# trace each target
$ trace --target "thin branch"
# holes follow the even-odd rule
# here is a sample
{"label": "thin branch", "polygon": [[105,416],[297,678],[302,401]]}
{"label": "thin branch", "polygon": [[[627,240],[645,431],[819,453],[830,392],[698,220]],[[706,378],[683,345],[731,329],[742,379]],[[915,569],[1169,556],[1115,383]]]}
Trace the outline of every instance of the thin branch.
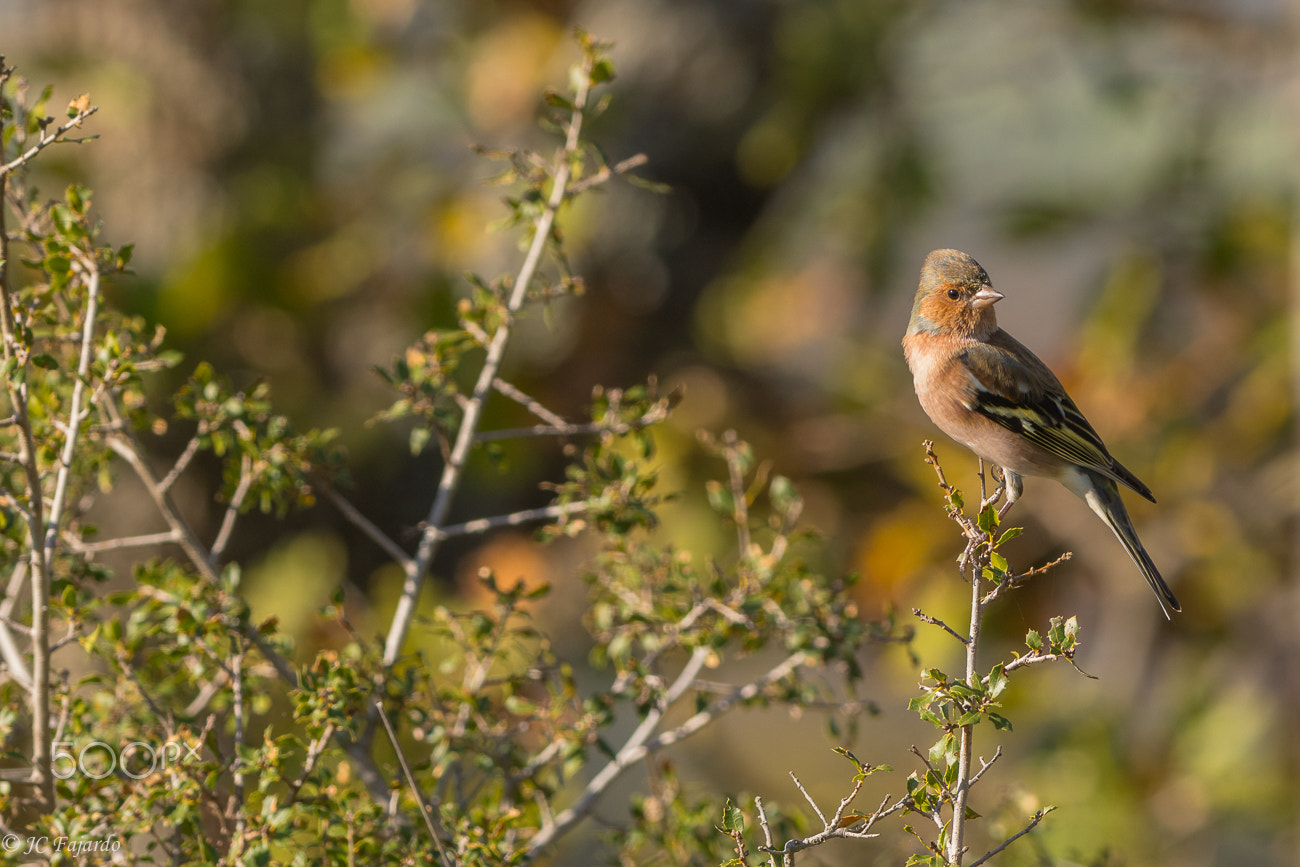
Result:
{"label": "thin branch", "polygon": [[240,479],[224,514],[219,531],[208,552],[208,561],[215,567],[229,542],[242,505],[251,487],[254,477],[251,456],[246,453],[241,457]]}
{"label": "thin branch", "polygon": [[80,555],[89,555],[101,552],[131,548],[155,546],[180,542],[180,535],[174,530],[168,530],[162,532],[90,542],[84,542],[73,537],[66,538],[70,550]]}
{"label": "thin branch", "polygon": [[493,382],[493,388],[504,396],[517,402],[535,416],[552,427],[563,428],[568,424],[562,417],[548,409],[538,401],[525,393],[512,384],[498,377]]}
{"label": "thin branch", "polygon": [[591,188],[607,182],[615,176],[623,174],[648,162],[646,154],[637,154],[623,160],[611,167],[607,165],[580,181],[571,186],[568,195],[573,197]]}
{"label": "thin branch", "polygon": [[76,377],[71,398],[64,444],[60,457],[59,467],[44,542],[46,560],[52,556],[62,522],[62,516],[82,422],[90,409],[83,406],[86,382],[95,348],[94,335],[98,316],[100,276],[98,266],[90,257],[81,256],[78,269],[85,281],[87,293],[86,307],[82,325],[81,344]]}
{"label": "thin branch", "polygon": [[64,137],[68,131],[81,125],[84,120],[98,111],[98,106],[91,106],[80,111],[72,118],[52,132],[42,130],[37,143],[8,163],[0,167],[0,177],[6,176],[27,163],[41,151],[53,144],[62,142],[73,143],[81,143],[85,139],[68,139]]}
{"label": "thin branch", "polygon": [[988,769],[998,760],[1002,757],[1002,753],[1000,745],[996,749],[995,753],[991,759],[986,762],[980,757],[981,766],[980,770],[972,775],[970,782],[970,786],[974,786]]}
{"label": "thin branch", "polygon": [[789,771],[788,773],[797,788],[811,806],[816,814],[823,824],[824,828],[830,827],[830,823],[826,819],[819,806],[807,791],[793,771]]}
{"label": "thin branch", "polygon": [[770,685],[786,677],[797,668],[807,662],[808,654],[803,651],[798,651],[760,677],[737,688],[731,693],[698,712],[676,727],[665,732],[647,743],[643,754],[680,741],[700,730],[736,704],[754,698]]}
{"label": "thin branch", "polygon": [[1006,849],[1009,845],[1030,832],[1038,825],[1047,814],[1053,811],[1056,807],[1047,807],[1036,812],[1024,829],[1013,835],[969,865],[969,867],[979,867],[987,862],[992,858]]}
{"label": "thin branch", "polygon": [[[1064,659],[1070,661],[1068,657],[1062,654],[1046,653],[1035,653],[1018,657],[1005,665],[1003,669],[1003,674],[1008,674],[1022,668],[1035,664],[1060,660]],[[987,683],[989,679],[986,675],[982,682]]]}
{"label": "thin branch", "polygon": [[452,450],[444,467],[415,557],[407,569],[403,587],[386,637],[383,664],[391,667],[398,657],[415,613],[418,594],[441,541],[439,531],[445,521],[462,477],[488,396],[496,381],[511,333],[512,317],[524,303],[545,248],[551,238],[554,221],[565,198],[571,175],[570,155],[578,150],[580,133],[589,91],[592,59],[588,56],[579,80],[565,142],[556,155],[550,197],[535,222],[531,244],[515,280],[506,308],[506,316],[493,335],[480,373],[464,411]]}
{"label": "thin branch", "polygon": [[449,856],[437,831],[434,814],[425,801],[391,723],[382,706],[382,700],[376,696],[373,700],[373,706],[383,724],[401,767],[409,788],[424,820],[425,824],[443,865],[458,865],[459,860]]}
{"label": "thin branch", "polygon": [[931,465],[935,470],[939,486],[944,491],[950,507],[950,515],[962,528],[968,539],[975,539],[981,532],[977,526],[958,506],[956,499],[957,489],[947,481],[941,466],[933,450],[933,442],[926,439],[923,443],[926,457],[926,463]]}
{"label": "thin branch", "polygon": [[[860,775],[856,780],[853,788],[849,794],[841,799],[836,811],[831,820],[828,827],[836,828],[840,827],[843,821],[845,811],[849,807],[859,794],[866,779],[865,776]],[[851,821],[850,826],[857,823],[856,821]]]}
{"label": "thin branch", "polygon": [[549,506],[523,510],[499,516],[472,520],[461,524],[450,525],[439,530],[437,535],[442,538],[483,533],[493,529],[558,518],[588,511],[597,505],[591,501],[579,501],[565,504],[554,504]]}
{"label": "thin branch", "polygon": [[[936,779],[945,797],[949,800],[954,800],[954,795],[953,791],[944,781],[944,775],[933,767],[927,756],[914,745],[911,745],[910,750]],[[942,821],[936,812],[930,814],[932,819],[934,819],[937,825],[942,826]]]}
{"label": "thin branch", "polygon": [[[888,807],[884,806],[890,801],[887,795],[880,807],[869,817],[865,817],[863,829],[853,830],[859,823],[855,822],[851,825],[840,827],[838,818],[833,822],[823,822],[824,826],[822,831],[808,837],[788,840],[780,850],[773,846],[769,835],[766,845],[760,846],[759,850],[772,855],[782,855],[784,865],[793,865],[793,857],[796,853],[822,844],[832,839],[873,839],[881,836],[868,830],[878,819],[903,809],[908,804],[905,798]],[[851,795],[844,800],[851,801],[861,786],[860,780]]]}
{"label": "thin branch", "polygon": [[182,712],[183,716],[190,718],[195,717],[204,710],[214,697],[221,692],[229,681],[229,677],[224,668],[218,668],[203,684],[198,694]]}
{"label": "thin branch", "polygon": [[290,784],[290,793],[284,801],[283,807],[289,807],[297,798],[302,788],[310,776],[329,742],[333,737],[335,730],[334,722],[327,722],[320,736],[314,739],[310,744],[300,773]]}
{"label": "thin branch", "polygon": [[[213,584],[218,583],[219,577],[202,544],[190,528],[181,518],[170,498],[169,492],[161,487],[157,478],[146,462],[134,439],[124,432],[106,438],[105,442],[111,450],[128,463],[141,481],[163,519],[177,537],[176,541],[181,547],[192,564],[206,580]],[[109,395],[100,404],[111,418],[120,418],[120,412]]]}
{"label": "thin branch", "polygon": [[715,598],[709,598],[698,603],[676,624],[672,628],[673,634],[679,634],[691,628],[703,614],[712,611],[734,625],[745,627],[752,627],[752,621],[739,612],[723,603]]}
{"label": "thin branch", "polygon": [[313,481],[313,487],[324,492],[326,496],[347,520],[363,532],[397,563],[407,570],[411,567],[411,558],[401,547],[358,509],[327,480],[317,476]]}
{"label": "thin branch", "polygon": [[919,608],[913,607],[911,612],[922,622],[940,627],[966,647],[969,643],[969,638],[958,633],[943,621],[935,617],[923,613]]}
{"label": "thin branch", "polygon": [[772,867],[776,867],[775,856],[773,849],[773,838],[769,822],[767,818],[761,797],[755,796],[755,805],[758,813],[760,826],[764,836],[765,844],[761,849],[769,854],[769,863]]}
{"label": "thin branch", "polygon": [[188,466],[200,448],[200,437],[196,435],[190,439],[185,448],[165,477],[159,483],[160,489],[164,492],[168,491]]}
{"label": "thin branch", "polygon": [[642,759],[650,750],[651,736],[669,706],[693,684],[709,655],[706,649],[697,647],[673,684],[631,734],[616,755],[592,778],[576,802],[556,816],[552,822],[543,826],[528,844],[528,858],[533,857],[574,824],[582,819],[593,809],[605,790],[626,768]]}
{"label": "thin branch", "polygon": [[1064,552],[1053,560],[1039,566],[1032,568],[1021,574],[1009,577],[990,591],[982,600],[982,604],[987,605],[1011,590],[1021,587],[1031,578],[1042,574],[1064,562],[1072,559],[1072,552]]}
{"label": "thin branch", "polygon": [[244,837],[247,825],[245,806],[246,792],[245,786],[244,761],[239,752],[244,744],[244,643],[237,635],[234,642],[238,650],[233,654],[228,670],[232,675],[232,700],[234,752],[232,769],[233,775],[235,808],[236,810],[233,848],[237,852],[242,852],[244,848]]}

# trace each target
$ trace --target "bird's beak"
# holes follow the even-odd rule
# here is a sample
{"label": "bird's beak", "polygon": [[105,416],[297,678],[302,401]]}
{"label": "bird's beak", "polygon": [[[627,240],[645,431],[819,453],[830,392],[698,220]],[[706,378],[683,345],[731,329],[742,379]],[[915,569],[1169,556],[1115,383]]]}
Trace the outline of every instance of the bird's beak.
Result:
{"label": "bird's beak", "polygon": [[994,304],[1005,297],[1003,294],[996,291],[990,286],[985,285],[973,296],[972,303],[973,307],[979,309],[990,306]]}

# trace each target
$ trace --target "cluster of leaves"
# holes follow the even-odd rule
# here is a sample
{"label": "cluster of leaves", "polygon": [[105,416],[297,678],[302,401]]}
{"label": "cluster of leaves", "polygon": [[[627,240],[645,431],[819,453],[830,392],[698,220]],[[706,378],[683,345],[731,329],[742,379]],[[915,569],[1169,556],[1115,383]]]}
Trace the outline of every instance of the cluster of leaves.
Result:
{"label": "cluster of leaves", "polygon": [[401,396],[375,417],[377,421],[393,422],[410,416],[420,422],[413,427],[410,436],[411,454],[421,454],[432,436],[437,436],[445,459],[450,449],[449,440],[460,423],[462,402],[466,399],[456,378],[456,372],[467,350],[478,345],[468,331],[428,331],[389,365],[376,368],[381,378]]}
{"label": "cluster of leaves", "polygon": [[263,512],[283,516],[292,507],[310,507],[315,501],[313,478],[338,478],[344,455],[335,443],[339,432],[329,429],[297,433],[289,419],[273,410],[269,385],[261,381],[246,392],[236,391],[226,379],[217,375],[207,362],[199,364],[187,383],[174,396],[175,419],[194,423],[197,449],[210,451],[223,460],[224,496],[241,508],[251,508],[254,504]]}

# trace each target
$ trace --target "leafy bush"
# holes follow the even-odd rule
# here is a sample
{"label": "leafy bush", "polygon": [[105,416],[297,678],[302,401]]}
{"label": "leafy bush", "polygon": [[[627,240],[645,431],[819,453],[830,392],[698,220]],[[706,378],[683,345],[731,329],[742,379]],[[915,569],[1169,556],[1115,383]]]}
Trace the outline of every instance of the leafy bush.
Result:
{"label": "leafy bush", "polygon": [[[29,165],[53,146],[75,143],[95,111],[87,96],[72,101],[62,124],[48,117],[49,90],[37,96],[4,68],[2,337],[6,403],[0,437],[0,558],[9,583],[0,606],[0,651],[5,669],[0,737],[9,766],[1,786],[6,851],[72,861],[127,852],[141,863],[362,863],[523,864],[544,858],[607,797],[619,776],[647,761],[659,769],[632,798],[627,824],[608,844],[621,863],[794,863],[797,853],[838,837],[869,843],[896,817],[921,849],[908,863],[963,864],[972,793],[1000,752],[976,766],[975,730],[1011,731],[998,701],[1014,673],[1030,664],[1073,656],[1079,628],[1071,618],[1027,638],[1027,650],[984,670],[975,666],[982,612],[1030,574],[1015,574],[998,548],[1018,531],[1000,529],[994,494],[970,517],[928,450],[965,545],[959,570],[971,589],[971,622],[960,629],[915,612],[966,647],[966,668],[958,675],[928,667],[912,708],[939,733],[897,795],[870,809],[854,803],[866,777],[892,770],[836,748],[848,763],[845,799],[828,812],[794,781],[817,818],[752,800],[762,843],[746,825],[747,803],[686,791],[669,762],[674,746],[735,711],[771,705],[828,709],[832,738],[847,738],[867,710],[860,656],[868,643],[908,643],[912,631],[889,614],[865,621],[851,592],[854,577],[817,575],[799,555],[820,543],[801,523],[801,495],[733,433],[699,438],[717,473],[704,495],[735,535],[727,556],[703,556],[666,539],[657,516],[671,497],[656,476],[656,429],[682,397],[650,382],[628,388],[595,387],[588,420],[568,422],[502,378],[502,362],[519,319],[584,288],[569,266],[557,217],[571,201],[643,164],[639,155],[611,164],[585,134],[606,103],[592,94],[615,75],[601,43],[583,34],[568,92],[546,94],[546,124],[559,135],[555,153],[490,152],[508,189],[506,226],[522,231],[523,257],[512,277],[472,280],[455,328],[431,331],[378,371],[396,397],[375,422],[405,426],[411,451],[437,449],[443,467],[412,553],[348,502],[345,452],[334,430],[297,431],[263,383],[242,389],[200,362],[164,412],[149,397],[155,372],[181,364],[157,329],[106,304],[103,284],[128,272],[132,248],[103,245],[88,191],[73,185],[59,202],[45,202],[30,185]],[[274,616],[256,621],[241,590],[242,564],[228,555],[243,515],[329,506],[365,533],[400,568],[404,583],[382,643],[353,627],[341,588],[319,617],[345,639],[298,666]],[[593,546],[585,621],[604,686],[585,685],[533,620],[533,603],[549,589],[480,573],[485,604],[420,611],[419,592],[444,541],[514,525],[534,525],[543,539],[585,535]],[[581,443],[547,506],[450,525],[447,519],[474,450],[547,438]],[[221,464],[223,517],[213,539],[201,538],[174,501],[173,487],[202,454]],[[128,476],[152,507],[135,535],[103,537],[88,517],[125,503]],[[490,400],[512,402],[531,417],[528,425],[486,430],[483,411]],[[187,447],[159,472],[150,443],[170,428],[190,432]],[[983,863],[1042,820],[1040,809],[973,863]],[[103,562],[138,553],[127,571]]]}

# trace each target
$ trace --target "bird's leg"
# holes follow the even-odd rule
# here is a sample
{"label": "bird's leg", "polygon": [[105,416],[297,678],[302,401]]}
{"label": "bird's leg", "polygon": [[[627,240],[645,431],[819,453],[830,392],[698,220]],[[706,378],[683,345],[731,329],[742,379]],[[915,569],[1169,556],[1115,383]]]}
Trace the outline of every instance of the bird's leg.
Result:
{"label": "bird's leg", "polygon": [[1006,501],[999,510],[998,515],[1000,521],[1020,497],[1023,490],[1023,483],[1021,475],[1001,467],[1004,480],[1003,484],[1006,490]]}

